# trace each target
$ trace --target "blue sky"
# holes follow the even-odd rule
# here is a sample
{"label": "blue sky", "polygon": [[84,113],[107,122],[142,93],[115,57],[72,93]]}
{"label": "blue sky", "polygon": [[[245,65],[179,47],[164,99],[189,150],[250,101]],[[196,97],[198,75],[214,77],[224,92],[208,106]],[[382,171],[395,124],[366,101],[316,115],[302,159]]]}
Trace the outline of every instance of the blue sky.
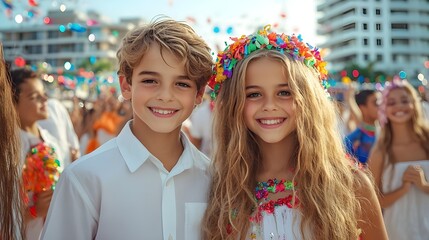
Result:
{"label": "blue sky", "polygon": [[[106,16],[112,21],[116,21],[122,17],[140,17],[149,20],[160,14],[166,15],[178,20],[188,20],[197,32],[215,48],[215,44],[223,49],[223,42],[227,41],[229,36],[239,36],[243,34],[249,34],[259,27],[269,24],[276,26],[272,29],[279,32],[294,33],[301,33],[305,41],[314,44],[319,43],[315,33],[316,23],[315,0],[249,0],[245,1],[223,0],[160,0],[156,1],[142,0],[60,0],[39,0],[38,15],[24,24],[39,24],[48,8],[59,9],[60,4],[65,4],[67,7],[85,11],[91,9],[101,13]],[[16,14],[25,14],[28,7],[27,0],[11,0],[15,7],[10,18],[6,18],[4,5],[0,5],[0,27],[20,27],[13,19]],[[214,30],[215,26],[220,30],[217,34]],[[233,33],[227,33],[228,27]]]}

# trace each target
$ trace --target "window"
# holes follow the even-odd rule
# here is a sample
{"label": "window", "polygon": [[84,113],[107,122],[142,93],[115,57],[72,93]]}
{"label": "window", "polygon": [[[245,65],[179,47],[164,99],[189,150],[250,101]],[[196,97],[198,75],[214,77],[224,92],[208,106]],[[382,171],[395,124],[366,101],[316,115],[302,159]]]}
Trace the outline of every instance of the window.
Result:
{"label": "window", "polygon": [[408,28],[408,24],[406,23],[392,23],[391,25],[391,29],[394,30],[407,30]]}
{"label": "window", "polygon": [[381,46],[382,44],[382,40],[379,38],[376,39],[376,44],[377,46]]}
{"label": "window", "polygon": [[362,9],[362,14],[365,15],[367,14],[367,9],[365,8]]}
{"label": "window", "polygon": [[375,13],[376,11],[376,15],[381,15],[381,9],[376,9]]}
{"label": "window", "polygon": [[381,54],[377,54],[377,61],[383,61],[383,56]]}
{"label": "window", "polygon": [[368,26],[367,27],[367,23],[363,23],[363,30],[367,30]]}
{"label": "window", "polygon": [[368,40],[369,39],[365,38],[363,40],[363,45],[366,45],[364,46],[368,45]]}
{"label": "window", "polygon": [[369,55],[368,54],[364,54],[364,60],[367,61],[369,60]]}
{"label": "window", "polygon": [[381,24],[379,23],[376,24],[376,29],[377,31],[381,31]]}

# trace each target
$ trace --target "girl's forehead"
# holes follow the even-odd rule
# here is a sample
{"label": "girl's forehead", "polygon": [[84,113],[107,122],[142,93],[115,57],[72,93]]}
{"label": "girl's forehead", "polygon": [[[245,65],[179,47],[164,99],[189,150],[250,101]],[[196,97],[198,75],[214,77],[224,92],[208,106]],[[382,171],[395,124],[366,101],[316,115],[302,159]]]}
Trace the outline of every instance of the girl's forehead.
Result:
{"label": "girl's forehead", "polygon": [[391,90],[387,96],[387,98],[399,97],[406,96],[408,97],[409,95],[407,91],[405,89],[401,88],[397,88],[392,90]]}

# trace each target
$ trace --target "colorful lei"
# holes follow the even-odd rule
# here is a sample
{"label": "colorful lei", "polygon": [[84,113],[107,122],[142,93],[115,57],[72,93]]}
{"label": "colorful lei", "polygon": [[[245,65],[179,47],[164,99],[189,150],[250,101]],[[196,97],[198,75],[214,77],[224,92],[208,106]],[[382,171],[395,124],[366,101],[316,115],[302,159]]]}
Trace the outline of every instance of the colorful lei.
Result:
{"label": "colorful lei", "polygon": [[224,49],[225,50],[218,53],[216,63],[213,70],[213,74],[208,83],[213,90],[211,95],[213,99],[216,97],[220,90],[222,83],[226,80],[232,78],[233,70],[237,63],[239,61],[246,58],[251,53],[260,49],[274,50],[283,54],[287,54],[297,61],[301,61],[310,68],[314,68],[318,73],[323,87],[327,88],[328,85],[326,81],[328,72],[326,69],[326,62],[322,60],[322,59],[319,49],[303,42],[301,35],[295,36],[296,35],[289,36],[285,34],[280,34],[273,32],[269,32],[270,26],[269,24],[261,30],[253,34],[246,36],[244,35],[239,38],[230,38],[234,41]]}
{"label": "colorful lei", "polygon": [[60,163],[55,152],[55,149],[42,142],[32,147],[26,157],[25,163],[23,167],[23,173],[22,173],[24,189],[28,196],[26,200],[28,204],[31,215],[35,217],[37,216],[34,205],[37,200],[37,193],[50,189],[54,190],[56,184],[59,178],[61,172],[60,167]]}

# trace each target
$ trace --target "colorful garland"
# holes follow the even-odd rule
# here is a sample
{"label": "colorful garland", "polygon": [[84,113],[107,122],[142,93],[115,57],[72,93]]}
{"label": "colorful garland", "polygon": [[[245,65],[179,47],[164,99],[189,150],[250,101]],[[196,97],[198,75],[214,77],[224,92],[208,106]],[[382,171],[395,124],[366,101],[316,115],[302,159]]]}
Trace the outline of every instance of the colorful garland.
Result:
{"label": "colorful garland", "polygon": [[61,172],[60,167],[60,163],[55,152],[55,149],[42,142],[32,147],[26,157],[25,163],[23,167],[23,173],[22,173],[24,189],[29,197],[26,201],[29,207],[30,213],[33,217],[37,217],[37,213],[34,205],[37,200],[37,193],[50,189],[54,190],[57,182],[59,178]]}
{"label": "colorful garland", "polygon": [[290,36],[273,32],[268,32],[270,28],[270,24],[254,34],[237,38],[230,38],[234,41],[224,49],[225,50],[218,53],[216,63],[213,70],[213,74],[209,81],[209,85],[213,90],[211,95],[214,100],[217,95],[224,81],[232,78],[233,70],[237,63],[239,61],[246,58],[251,53],[260,49],[274,50],[286,55],[287,54],[297,61],[301,61],[310,68],[314,68],[318,73],[322,85],[325,89],[329,86],[326,81],[328,72],[326,69],[326,62],[322,60],[322,59],[319,49],[303,42],[301,35],[296,36],[294,35]]}

